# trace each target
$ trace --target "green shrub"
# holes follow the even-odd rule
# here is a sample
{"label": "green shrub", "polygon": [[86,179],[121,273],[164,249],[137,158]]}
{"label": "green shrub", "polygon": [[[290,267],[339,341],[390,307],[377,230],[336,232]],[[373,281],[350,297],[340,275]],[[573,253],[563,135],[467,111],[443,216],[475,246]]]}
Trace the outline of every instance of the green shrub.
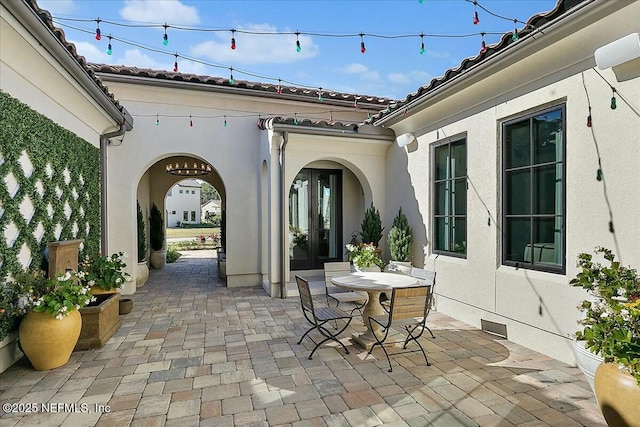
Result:
{"label": "green shrub", "polygon": [[176,261],[182,254],[177,250],[175,246],[171,245],[170,245],[167,250],[166,257],[166,262],[168,263],[172,263]]}
{"label": "green shrub", "polygon": [[137,201],[137,231],[138,253],[138,262],[142,262],[146,260],[147,254],[147,246],[144,217],[139,203]]}
{"label": "green shrub", "polygon": [[369,209],[368,207],[362,222],[360,235],[362,239],[362,243],[372,243],[377,248],[382,236],[383,229],[381,222],[379,211],[374,206],[373,201]]}
{"label": "green shrub", "polygon": [[409,261],[413,239],[412,230],[405,215],[400,207],[398,214],[394,219],[392,227],[389,233],[388,240],[391,258],[391,260],[396,261],[405,262]]}
{"label": "green shrub", "polygon": [[162,215],[155,203],[153,203],[151,208],[150,215],[150,238],[151,248],[156,251],[158,251],[162,249],[164,241],[164,225]]}

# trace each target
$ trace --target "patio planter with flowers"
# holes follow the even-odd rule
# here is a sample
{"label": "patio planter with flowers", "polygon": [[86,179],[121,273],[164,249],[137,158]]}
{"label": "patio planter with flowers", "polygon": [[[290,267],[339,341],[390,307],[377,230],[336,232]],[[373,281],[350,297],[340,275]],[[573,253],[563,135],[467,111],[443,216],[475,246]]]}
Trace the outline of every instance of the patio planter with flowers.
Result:
{"label": "patio planter with flowers", "polygon": [[587,314],[580,322],[585,327],[575,335],[578,340],[584,340],[588,349],[604,358],[604,362],[598,367],[595,376],[595,392],[598,403],[609,426],[640,426],[637,408],[640,401],[640,277],[635,269],[620,265],[611,250],[597,246],[595,253],[602,256],[608,262],[608,266],[593,260],[593,255],[585,253],[579,254],[577,264],[581,270],[570,283],[574,286],[586,289],[593,296],[581,304],[580,309]]}
{"label": "patio planter with flowers", "polygon": [[131,280],[130,275],[123,271],[127,264],[123,261],[127,257],[124,251],[107,256],[101,255],[85,258],[80,267],[84,277],[83,279],[89,287],[91,294],[95,295],[95,301],[80,310],[83,320],[80,335],[74,350],[85,350],[103,347],[113,335],[121,327],[120,312],[120,295],[118,291],[126,282]]}
{"label": "patio planter with flowers", "polygon": [[374,245],[370,243],[361,243],[359,244],[347,244],[346,247],[348,255],[348,260],[356,271],[380,271],[384,268],[385,264],[380,257],[380,253]]}
{"label": "patio planter with flowers", "polygon": [[63,274],[57,274],[51,279],[46,279],[43,272],[30,272],[17,275],[15,283],[16,288],[20,289],[18,299],[14,308],[20,312],[26,312],[25,316],[20,323],[19,330],[19,340],[23,351],[36,370],[49,370],[65,365],[68,361],[80,334],[82,322],[79,310],[95,298],[89,292],[89,288],[82,283],[83,274],[69,271]]}

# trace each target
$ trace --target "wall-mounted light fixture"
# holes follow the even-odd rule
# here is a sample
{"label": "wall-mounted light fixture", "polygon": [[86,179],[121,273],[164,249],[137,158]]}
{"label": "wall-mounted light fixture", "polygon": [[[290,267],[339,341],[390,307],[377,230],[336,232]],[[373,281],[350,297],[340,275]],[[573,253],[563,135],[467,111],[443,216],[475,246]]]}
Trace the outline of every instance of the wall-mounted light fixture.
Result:
{"label": "wall-mounted light fixture", "polygon": [[415,141],[415,137],[413,134],[409,133],[404,133],[396,138],[396,142],[399,147],[403,147]]}
{"label": "wall-mounted light fixture", "polygon": [[625,63],[640,57],[640,33],[632,33],[597,49],[594,53],[594,55],[597,67],[602,70]]}

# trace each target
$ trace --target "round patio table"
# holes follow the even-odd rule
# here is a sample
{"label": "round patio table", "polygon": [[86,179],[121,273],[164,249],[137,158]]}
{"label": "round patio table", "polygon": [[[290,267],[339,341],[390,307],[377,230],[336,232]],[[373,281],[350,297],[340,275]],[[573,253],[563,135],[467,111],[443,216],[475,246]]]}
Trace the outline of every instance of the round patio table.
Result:
{"label": "round patio table", "polygon": [[356,272],[351,274],[343,276],[334,277],[330,280],[334,285],[346,289],[357,291],[366,291],[368,295],[368,300],[365,306],[362,314],[363,322],[367,329],[365,333],[353,337],[354,342],[368,350],[375,341],[373,333],[379,331],[379,325],[369,323],[369,317],[380,316],[386,313],[379,301],[380,293],[390,291],[394,288],[412,286],[418,284],[417,279],[406,275],[384,272]]}

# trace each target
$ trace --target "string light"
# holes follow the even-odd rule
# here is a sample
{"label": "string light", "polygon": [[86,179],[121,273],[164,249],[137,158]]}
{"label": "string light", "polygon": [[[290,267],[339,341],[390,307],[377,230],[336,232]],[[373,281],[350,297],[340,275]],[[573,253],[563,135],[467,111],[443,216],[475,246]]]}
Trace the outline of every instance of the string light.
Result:
{"label": "string light", "polygon": [[169,45],[168,44],[168,37],[167,30],[168,26],[166,22],[165,23],[163,26],[164,27],[163,44],[165,46]]}
{"label": "string light", "polygon": [[357,94],[355,95],[354,96],[354,108],[359,108],[358,102],[358,98],[359,98]]}
{"label": "string light", "polygon": [[333,113],[331,109],[330,113],[330,117],[329,122],[331,124],[333,124]]}
{"label": "string light", "polygon": [[178,72],[178,55],[176,52],[175,57],[175,59],[173,71],[176,73]]}
{"label": "string light", "polygon": [[191,115],[189,117],[189,127],[193,127],[193,123]]}
{"label": "string light", "polygon": [[225,127],[226,129],[227,125],[226,114],[224,117],[223,127]]}
{"label": "string light", "polygon": [[363,55],[366,51],[366,49],[363,37],[365,36],[363,35],[365,34],[361,33],[359,35],[361,39],[361,46],[360,50]]}
{"label": "string light", "polygon": [[613,87],[611,87],[612,91],[612,96],[610,106],[611,109],[614,110],[617,108],[616,96],[616,89]]}
{"label": "string light", "polygon": [[591,128],[592,126],[591,105],[587,108],[589,109],[589,113],[587,118],[587,122],[586,123],[587,127]]}
{"label": "string light", "polygon": [[281,83],[281,79],[280,78],[278,79],[277,94],[281,95],[282,93]]}
{"label": "string light", "polygon": [[514,19],[514,30],[512,35],[512,39],[514,42],[518,40],[519,38],[517,27],[517,23],[518,23],[517,19]]}
{"label": "string light", "polygon": [[322,94],[323,94],[322,88],[319,88],[318,95],[318,100],[319,102],[323,102],[323,98]]}
{"label": "string light", "polygon": [[294,113],[294,124],[297,125],[298,125],[297,113]]}
{"label": "string light", "polygon": [[112,37],[110,34],[108,37],[108,46],[106,52],[108,55],[112,55],[112,47],[111,43]]}
{"label": "string light", "polygon": [[486,33],[483,32],[481,33],[482,39],[480,52],[482,53],[486,52],[487,49],[485,39],[484,41],[484,37]]}
{"label": "string light", "polygon": [[424,35],[422,32],[420,35],[421,42],[421,46],[419,52],[421,55],[425,53],[424,36]]}
{"label": "string light", "polygon": [[235,29],[231,29],[232,36],[231,39],[231,44],[230,46],[232,50],[235,50],[236,48],[235,31],[236,31]]}
{"label": "string light", "polygon": [[477,9],[477,1],[474,0],[473,2],[474,8],[474,13],[473,24],[476,25],[480,22],[478,13],[476,7]]}
{"label": "string light", "polygon": [[159,117],[156,113],[156,118],[155,125],[158,126],[159,126],[160,123],[159,118]]}
{"label": "string light", "polygon": [[94,22],[96,22],[95,39],[99,41],[101,40],[101,31],[99,27],[101,21],[99,18]]}
{"label": "string light", "polygon": [[598,168],[597,171],[596,177],[597,181],[602,181],[603,177],[603,173],[601,168]]}
{"label": "string light", "polygon": [[233,67],[230,67],[230,73],[229,84],[232,85],[234,84],[233,71]]}
{"label": "string light", "polygon": [[299,39],[300,32],[298,31],[296,31],[296,50],[297,52],[301,52],[301,45]]}

